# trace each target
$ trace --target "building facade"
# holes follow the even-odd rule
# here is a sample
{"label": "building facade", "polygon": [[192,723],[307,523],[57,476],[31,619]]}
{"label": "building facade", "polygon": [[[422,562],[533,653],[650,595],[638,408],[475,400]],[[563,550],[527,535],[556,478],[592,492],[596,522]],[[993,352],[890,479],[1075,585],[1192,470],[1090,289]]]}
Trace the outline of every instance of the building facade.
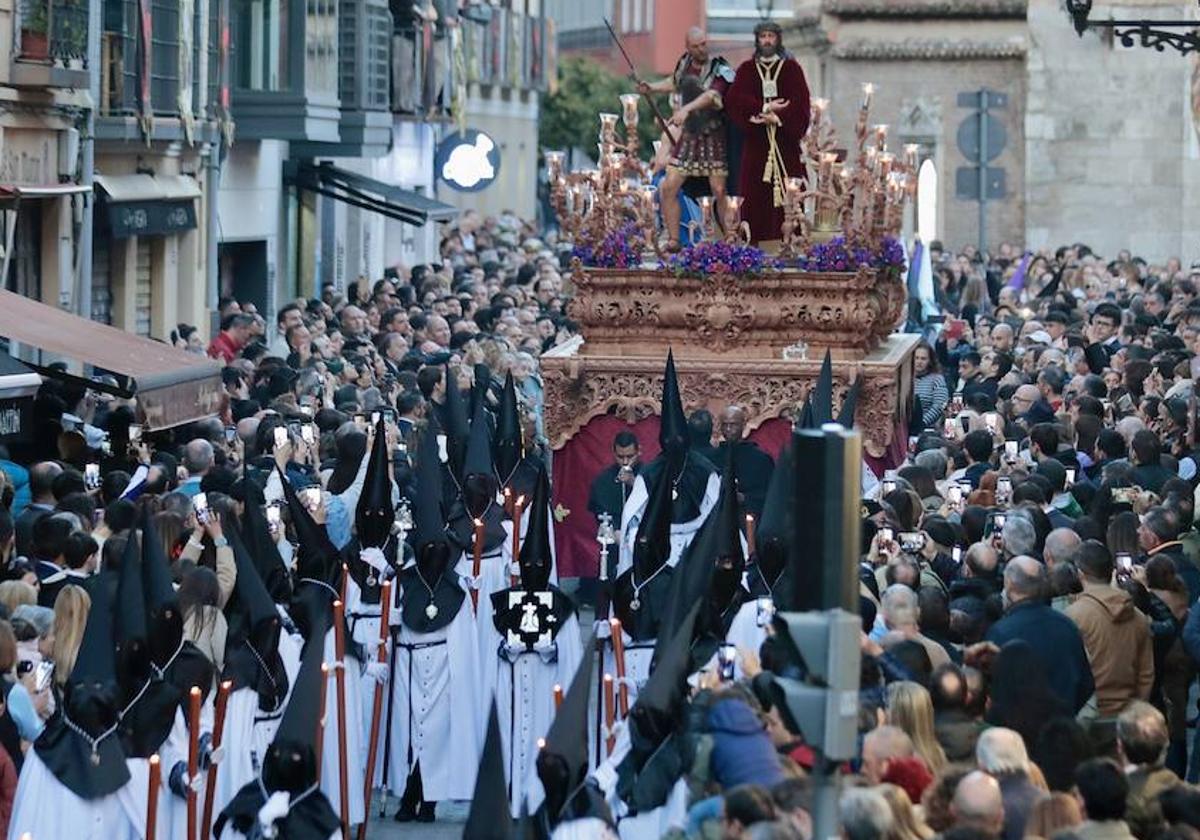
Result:
{"label": "building facade", "polygon": [[[1003,94],[1007,103],[989,113],[1004,144],[990,166],[1003,172],[1003,194],[988,202],[985,228],[989,245],[1007,241],[1033,249],[1080,241],[1109,256],[1125,247],[1152,260],[1178,255],[1195,260],[1200,222],[1200,157],[1191,92],[1199,71],[1194,59],[1121,44],[1093,31],[1079,38],[1059,0],[798,0],[786,40],[804,66],[815,95],[827,97],[840,137],[850,138],[864,82],[875,83],[874,121],[890,125],[892,144],[917,143],[937,173],[937,234],[950,248],[978,242],[980,226],[979,204],[960,195],[961,171],[969,181],[975,160],[968,158],[959,136],[976,111],[960,103],[960,96],[986,89]],[[1090,18],[1198,19],[1195,3],[1126,0],[1119,4],[1096,3]]]}
{"label": "building facade", "polygon": [[81,273],[80,232],[91,219],[90,183],[82,153],[92,116],[89,92],[89,31],[92,14],[84,0],[0,0],[0,268],[7,289],[70,310],[86,304],[86,273]]}

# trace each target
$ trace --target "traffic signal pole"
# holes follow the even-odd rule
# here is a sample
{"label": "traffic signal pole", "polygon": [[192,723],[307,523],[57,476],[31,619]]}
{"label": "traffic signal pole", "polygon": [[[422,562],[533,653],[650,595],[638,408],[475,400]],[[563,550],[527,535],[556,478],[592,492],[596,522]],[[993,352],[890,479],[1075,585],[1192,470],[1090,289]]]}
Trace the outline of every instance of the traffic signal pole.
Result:
{"label": "traffic signal pole", "polygon": [[795,585],[795,602],[803,612],[779,614],[775,631],[785,633],[804,664],[806,679],[776,678],[777,694],[785,713],[817,754],[812,773],[814,840],[830,840],[839,836],[838,800],[840,792],[839,766],[856,753],[861,623],[858,614],[858,572],[862,453],[860,435],[834,423],[820,429],[795,431],[792,437],[794,473],[794,527],[790,561]]}

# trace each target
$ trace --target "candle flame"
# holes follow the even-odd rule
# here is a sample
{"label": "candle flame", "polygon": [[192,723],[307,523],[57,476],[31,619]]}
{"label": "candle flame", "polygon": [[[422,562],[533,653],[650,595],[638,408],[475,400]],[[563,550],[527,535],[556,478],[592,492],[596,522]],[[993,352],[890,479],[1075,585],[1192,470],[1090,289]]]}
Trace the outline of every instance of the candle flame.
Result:
{"label": "candle flame", "polygon": [[[157,766],[160,762],[160,756],[156,753],[150,756],[149,761],[150,765]],[[22,836],[25,837],[30,837],[29,833]]]}
{"label": "candle flame", "polygon": [[526,496],[522,495],[517,498],[517,500],[516,504],[519,506],[523,505],[525,501],[525,497]]}
{"label": "candle flame", "polygon": [[473,520],[475,528],[482,528],[484,523],[479,519],[477,518]]}

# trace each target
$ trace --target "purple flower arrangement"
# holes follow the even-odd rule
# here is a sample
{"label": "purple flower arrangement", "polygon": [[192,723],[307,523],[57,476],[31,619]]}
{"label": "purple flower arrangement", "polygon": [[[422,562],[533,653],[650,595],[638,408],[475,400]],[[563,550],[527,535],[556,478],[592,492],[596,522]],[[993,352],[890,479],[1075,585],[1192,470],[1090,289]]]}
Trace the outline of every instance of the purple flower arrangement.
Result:
{"label": "purple flower arrangement", "polygon": [[579,238],[571,253],[587,267],[622,269],[639,266],[643,260],[641,246],[644,240],[641,230],[635,222],[627,222],[615,230],[608,232],[597,244],[588,238]]}
{"label": "purple flower arrangement", "polygon": [[740,277],[757,275],[776,268],[776,263],[758,248],[746,245],[707,241],[703,241],[687,247],[667,258],[662,267],[678,276],[704,277],[716,274],[727,274]]}
{"label": "purple flower arrangement", "polygon": [[879,269],[898,269],[903,267],[906,258],[903,246],[896,238],[889,236],[884,237],[878,249],[859,244],[849,244],[844,236],[838,236],[826,243],[814,245],[796,260],[800,269],[813,272],[856,272],[861,266]]}

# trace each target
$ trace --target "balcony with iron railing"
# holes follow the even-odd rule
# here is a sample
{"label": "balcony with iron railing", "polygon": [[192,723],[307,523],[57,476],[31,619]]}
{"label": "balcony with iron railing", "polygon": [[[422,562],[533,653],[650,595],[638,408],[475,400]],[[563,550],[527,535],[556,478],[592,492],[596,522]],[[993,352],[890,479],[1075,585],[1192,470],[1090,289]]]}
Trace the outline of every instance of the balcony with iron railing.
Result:
{"label": "balcony with iron railing", "polygon": [[[181,62],[180,23],[180,4],[175,0],[151,0],[149,64],[146,79],[139,63],[143,54],[139,47],[141,32],[138,0],[104,0],[101,42],[101,74],[98,133],[99,139],[131,139],[144,129],[138,125],[138,118],[154,117],[149,126],[157,139],[170,140],[182,136],[184,121],[197,126],[202,138],[214,130],[217,50],[220,30],[219,3],[193,4],[192,39],[189,62]],[[143,85],[149,94],[144,103],[141,93]],[[209,36],[205,42],[199,37],[206,31]],[[181,83],[181,73],[189,74]]]}
{"label": "balcony with iron railing", "polygon": [[231,24],[236,59],[233,63],[233,110],[239,137],[250,139],[284,139],[299,143],[339,143],[340,100],[339,95],[339,0],[233,0]]}
{"label": "balcony with iron railing", "polygon": [[16,16],[10,80],[15,87],[30,87],[87,88],[89,77],[87,64],[88,0],[20,0],[15,7]]}

